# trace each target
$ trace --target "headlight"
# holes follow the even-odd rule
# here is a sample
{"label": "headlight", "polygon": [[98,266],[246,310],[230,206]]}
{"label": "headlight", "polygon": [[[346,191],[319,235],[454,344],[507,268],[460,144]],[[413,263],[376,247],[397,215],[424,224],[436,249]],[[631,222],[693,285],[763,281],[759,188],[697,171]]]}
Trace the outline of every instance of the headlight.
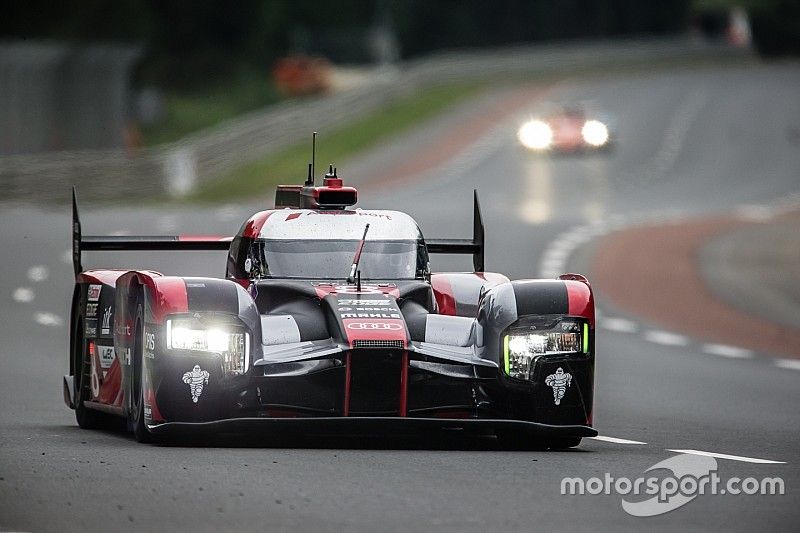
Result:
{"label": "headlight", "polygon": [[248,356],[249,348],[249,336],[239,328],[228,325],[204,328],[190,320],[168,320],[166,326],[168,349],[196,351],[217,353],[221,355],[223,360],[223,369],[226,374],[242,374],[247,371],[249,364]]}
{"label": "headlight", "polygon": [[609,136],[608,129],[602,122],[595,120],[588,120],[583,125],[581,133],[585,142],[591,146],[598,147],[602,146],[608,142]]}
{"label": "headlight", "polygon": [[539,120],[531,120],[522,125],[518,131],[518,138],[522,145],[529,149],[538,150],[544,150],[550,147],[553,137],[553,133],[551,128],[546,122]]}
{"label": "headlight", "polygon": [[581,353],[588,353],[588,324],[571,319],[564,319],[544,328],[538,327],[515,327],[506,334],[503,339],[504,365],[505,373],[513,378],[522,379],[531,379],[535,361],[542,357]]}

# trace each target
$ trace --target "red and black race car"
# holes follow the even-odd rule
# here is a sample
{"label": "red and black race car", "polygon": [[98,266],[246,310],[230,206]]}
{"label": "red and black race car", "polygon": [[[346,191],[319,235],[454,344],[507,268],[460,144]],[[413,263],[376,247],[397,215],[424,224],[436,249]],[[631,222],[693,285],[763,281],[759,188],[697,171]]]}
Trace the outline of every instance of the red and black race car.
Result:
{"label": "red and black race car", "polygon": [[[354,209],[358,192],[329,171],[323,185],[279,186],[274,207],[251,216],[234,237],[214,238],[83,236],[73,191],[73,249],[76,280],[71,313],[70,373],[63,380],[64,399],[84,429],[107,425],[111,416],[124,417],[139,442],[189,434],[320,432],[393,435],[402,432],[446,428],[494,434],[517,443],[560,448],[577,446],[582,438],[597,435],[592,426],[595,316],[592,290],[584,276],[569,274],[553,279],[511,281],[501,274],[484,272],[484,230],[475,194],[473,239],[425,240],[414,219],[402,212]],[[220,250],[228,253],[227,270],[223,278],[169,276],[146,270],[82,270],[82,250]],[[429,253],[472,254],[475,273],[431,273]]]}

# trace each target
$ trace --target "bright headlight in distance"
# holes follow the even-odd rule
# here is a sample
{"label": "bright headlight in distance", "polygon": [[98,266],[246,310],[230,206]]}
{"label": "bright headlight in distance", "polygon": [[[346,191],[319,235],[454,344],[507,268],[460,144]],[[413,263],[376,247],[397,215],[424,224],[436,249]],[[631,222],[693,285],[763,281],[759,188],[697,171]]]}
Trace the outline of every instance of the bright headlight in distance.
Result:
{"label": "bright headlight in distance", "polygon": [[581,131],[582,136],[585,142],[591,146],[598,147],[605,145],[608,141],[609,137],[609,133],[607,127],[601,122],[597,120],[587,120],[584,124]]}
{"label": "bright headlight in distance", "polygon": [[513,332],[504,338],[504,360],[506,374],[517,379],[528,379],[532,378],[533,365],[536,359],[541,356],[588,352],[588,325],[584,323],[582,328],[576,323],[563,323],[567,330],[535,332]]}
{"label": "bright headlight in distance", "polygon": [[517,134],[519,140],[522,145],[529,149],[536,150],[544,150],[550,147],[553,137],[553,133],[551,127],[545,122],[541,120],[530,120],[520,127]]}

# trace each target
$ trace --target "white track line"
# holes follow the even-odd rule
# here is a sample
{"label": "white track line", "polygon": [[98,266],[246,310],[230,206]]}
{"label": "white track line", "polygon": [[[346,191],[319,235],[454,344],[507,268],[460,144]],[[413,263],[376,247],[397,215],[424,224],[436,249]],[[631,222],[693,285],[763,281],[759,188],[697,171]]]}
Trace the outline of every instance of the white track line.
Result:
{"label": "white track line", "polygon": [[776,215],[776,208],[766,205],[742,205],[736,208],[735,213],[736,217],[747,222],[765,222],[773,219]]}
{"label": "white track line", "polygon": [[639,445],[646,445],[647,443],[639,441],[625,439],[613,437],[599,435],[594,437],[588,437],[594,440],[612,443],[622,444]]}
{"label": "white track line", "polygon": [[751,463],[764,464],[786,464],[786,462],[755,458],[740,456],[695,450],[687,449],[689,450],[681,449],[668,449],[668,451],[679,453],[691,454],[696,455],[732,460]]}
{"label": "white track line", "polygon": [[28,280],[35,282],[39,282],[43,281],[47,279],[49,275],[49,270],[46,266],[40,265],[36,265],[29,268],[27,274]]}
{"label": "white track line", "polygon": [[800,360],[790,359],[777,359],[774,363],[777,367],[794,370],[800,370]]}
{"label": "white track line", "polygon": [[63,319],[56,315],[52,313],[46,312],[38,312],[34,314],[34,319],[38,324],[46,326],[60,326],[64,324]]}
{"label": "white track line", "polygon": [[720,344],[704,344],[701,348],[703,352],[714,355],[732,358],[752,358],[754,354],[751,350]]}
{"label": "white track line", "polygon": [[638,331],[638,324],[633,321],[621,318],[613,317],[605,317],[600,325],[605,329],[617,332],[630,333],[634,333]]}
{"label": "white track line", "polygon": [[688,338],[682,335],[677,334],[665,331],[655,330],[651,330],[644,333],[644,339],[650,342],[663,345],[672,346],[685,346],[689,344]]}
{"label": "white track line", "polygon": [[35,294],[33,290],[27,287],[17,287],[12,294],[12,298],[17,302],[23,303],[27,303],[33,301],[35,297]]}

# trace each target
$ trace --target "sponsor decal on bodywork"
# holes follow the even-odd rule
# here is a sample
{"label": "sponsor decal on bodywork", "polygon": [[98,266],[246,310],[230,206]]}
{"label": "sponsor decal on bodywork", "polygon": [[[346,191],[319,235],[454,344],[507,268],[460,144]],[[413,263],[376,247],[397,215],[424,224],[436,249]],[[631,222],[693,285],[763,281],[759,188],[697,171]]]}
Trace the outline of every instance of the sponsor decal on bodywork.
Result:
{"label": "sponsor decal on bodywork", "polygon": [[348,295],[342,299],[335,295],[329,296],[335,300],[334,307],[341,320],[344,331],[350,344],[354,346],[358,343],[366,341],[401,341],[404,347],[408,340],[406,326],[395,300],[390,295],[370,293],[356,297]]}
{"label": "sponsor decal on bodywork", "polygon": [[152,359],[154,358],[155,344],[155,333],[146,331],[145,334],[144,357],[147,358]]}
{"label": "sponsor decal on bodywork", "polygon": [[98,303],[87,303],[86,308],[86,317],[95,317],[97,313]]}
{"label": "sponsor decal on bodywork", "polygon": [[554,401],[555,405],[560,405],[561,401],[564,397],[567,390],[571,384],[572,378],[572,374],[564,372],[563,368],[558,367],[555,373],[548,375],[545,379],[545,384],[553,389]]}
{"label": "sponsor decal on bodywork", "polygon": [[[97,345],[97,348],[100,364],[103,369],[108,369],[114,361],[115,357],[115,350],[113,346],[109,346]],[[104,376],[105,378],[105,371]]]}
{"label": "sponsor decal on bodywork", "polygon": [[193,403],[197,403],[203,391],[204,385],[208,384],[210,375],[208,371],[202,370],[199,365],[195,365],[192,370],[183,374],[182,381],[189,386],[191,398]]}
{"label": "sponsor decal on bodywork", "polygon": [[96,318],[87,318],[85,322],[85,337],[97,337],[97,323],[98,322]]}
{"label": "sponsor decal on bodywork", "polygon": [[91,302],[95,302],[99,301],[101,293],[102,288],[102,284],[90,284],[87,291],[87,300]]}
{"label": "sponsor decal on bodywork", "polygon": [[350,330],[372,330],[376,331],[380,330],[387,331],[398,331],[403,329],[402,324],[394,322],[381,322],[377,321],[365,322],[346,320],[346,328]]}
{"label": "sponsor decal on bodywork", "polygon": [[101,329],[101,334],[105,335],[109,335],[111,331],[110,325],[112,320],[112,306],[108,306],[105,311],[102,318]]}

